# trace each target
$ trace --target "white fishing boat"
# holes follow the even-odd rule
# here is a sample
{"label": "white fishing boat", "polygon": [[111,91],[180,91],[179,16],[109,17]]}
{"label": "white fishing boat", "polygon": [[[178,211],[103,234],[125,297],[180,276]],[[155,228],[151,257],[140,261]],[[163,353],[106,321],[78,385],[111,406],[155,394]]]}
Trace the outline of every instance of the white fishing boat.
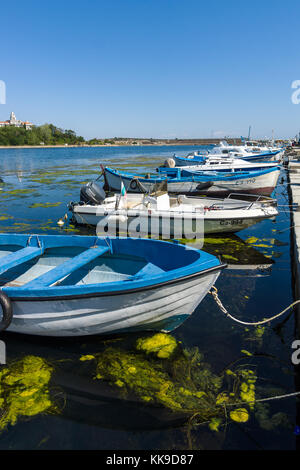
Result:
{"label": "white fishing boat", "polygon": [[0,331],[5,330],[25,334],[47,336],[79,336],[150,330],[159,331],[170,331],[177,327],[192,314],[218,278],[221,269],[225,267],[216,257],[207,253],[175,243],[139,238],[103,238],[91,236],[0,234],[0,303],[2,310],[0,317]]}
{"label": "white fishing boat", "polygon": [[106,230],[111,234],[113,230],[135,236],[149,235],[153,237],[174,238],[199,238],[206,234],[217,233],[237,232],[266,219],[273,219],[278,213],[275,199],[256,196],[248,200],[236,199],[231,196],[221,199],[202,197],[190,197],[182,195],[172,197],[166,191],[152,194],[127,194],[123,196],[115,194],[104,199],[98,204],[88,203],[70,203],[69,207],[77,224],[96,226],[101,233]]}
{"label": "white fishing boat", "polygon": [[229,145],[225,140],[220,142],[220,144],[213,147],[208,153],[210,155],[222,155],[224,156],[229,155],[237,157],[246,159],[250,161],[267,160],[272,160],[281,158],[285,150],[282,148],[267,146],[259,146],[257,142],[253,146],[253,141],[248,141],[243,144],[245,145]]}
{"label": "white fishing boat", "polygon": [[268,151],[275,152],[279,152],[276,156],[280,157],[284,154],[285,150],[284,146],[275,145],[274,140],[267,142],[263,145],[256,141],[250,140],[248,140],[244,142],[244,149],[250,153],[255,153],[270,152]]}
{"label": "white fishing boat", "polygon": [[190,169],[194,171],[220,171],[224,172],[241,171],[257,171],[263,169],[271,168],[275,166],[278,166],[279,162],[257,162],[249,161],[231,156],[226,157],[217,155],[197,156],[192,155],[185,157],[179,157],[174,155],[172,159],[166,160],[165,165],[167,167],[184,167],[184,169]]}
{"label": "white fishing boat", "polygon": [[[200,150],[190,153],[184,157],[179,157],[175,155],[172,157],[176,162],[177,158],[179,162],[181,158],[191,159],[195,161],[200,160],[204,157],[208,157],[237,158],[245,160],[251,162],[259,162],[268,161],[281,160],[285,150],[284,148],[272,147],[257,147],[246,145],[230,145],[225,141],[221,141],[219,145],[215,145],[212,149],[206,150]],[[178,165],[180,163],[175,163]]]}

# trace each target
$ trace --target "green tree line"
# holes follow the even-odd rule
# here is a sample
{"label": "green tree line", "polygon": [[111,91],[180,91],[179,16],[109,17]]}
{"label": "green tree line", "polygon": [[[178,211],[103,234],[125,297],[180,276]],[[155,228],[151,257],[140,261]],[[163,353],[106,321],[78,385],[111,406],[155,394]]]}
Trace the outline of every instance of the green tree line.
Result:
{"label": "green tree line", "polygon": [[0,128],[0,146],[24,146],[28,145],[32,146],[41,145],[64,145],[62,144],[75,145],[85,143],[85,139],[81,136],[77,136],[75,132],[71,130],[65,130],[58,128],[52,124],[45,124],[40,126],[35,126],[30,130],[26,130],[25,125],[24,127],[6,126]]}

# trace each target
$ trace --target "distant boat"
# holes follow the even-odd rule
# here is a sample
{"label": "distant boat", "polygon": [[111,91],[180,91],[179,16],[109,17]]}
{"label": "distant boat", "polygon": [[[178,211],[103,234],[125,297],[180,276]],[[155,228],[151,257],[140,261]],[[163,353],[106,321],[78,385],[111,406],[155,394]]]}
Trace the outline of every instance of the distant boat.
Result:
{"label": "distant boat", "polygon": [[[234,171],[257,171],[263,169],[269,168],[280,165],[279,161],[268,162],[252,161],[248,161],[244,159],[227,156],[226,157],[215,155],[202,156],[192,155],[185,157],[179,157],[175,155],[172,158],[174,162],[174,166],[184,167],[188,167],[192,170],[197,171]],[[170,158],[166,162],[170,164]]]}
{"label": "distant boat", "polygon": [[210,155],[219,155],[224,156],[229,155],[235,157],[244,159],[250,161],[269,160],[273,160],[281,157],[284,152],[283,148],[266,147],[258,146],[258,143],[256,146],[244,145],[230,145],[225,141],[221,141],[219,145],[214,146],[213,149],[209,150],[208,153]]}
{"label": "distant boat", "polygon": [[276,186],[280,172],[280,167],[274,167],[256,171],[244,171],[236,173],[232,172],[197,172],[197,175],[192,171],[181,168],[158,168],[158,174],[144,176],[111,169],[112,168],[104,167],[105,188],[113,192],[120,192],[122,181],[127,192],[151,192],[157,183],[161,183],[167,180],[167,189],[170,194],[185,194],[189,195],[204,194],[223,197],[233,192],[246,193],[269,196],[273,191]]}
{"label": "distant boat", "polygon": [[170,331],[179,326],[185,319],[189,317],[208,292],[225,266],[213,255],[178,244],[148,239],[122,238],[103,238],[89,236],[0,234],[0,300],[3,318],[0,328],[17,333],[46,336],[76,336],[106,334],[143,330]]}
{"label": "distant boat", "polygon": [[243,160],[256,162],[257,161],[267,161],[272,160],[279,159],[283,156],[285,149],[283,148],[254,147],[250,147],[245,145],[229,145],[226,141],[222,141],[219,145],[215,145],[212,149],[208,150],[199,150],[188,154],[185,158],[195,159],[193,160],[201,159],[201,157],[220,157],[227,158],[227,157],[243,159]]}
{"label": "distant boat", "polygon": [[269,198],[259,197],[253,198],[249,201],[234,199],[230,197],[223,199],[209,198],[205,197],[169,196],[168,193],[160,192],[156,194],[128,194],[124,196],[115,195],[107,197],[98,204],[88,203],[71,203],[69,207],[77,224],[86,225],[101,226],[104,231],[105,226],[110,234],[109,227],[114,230],[128,233],[132,236],[144,235],[154,237],[160,236],[166,239],[177,238],[203,237],[205,234],[237,232],[266,219],[273,219],[278,213],[275,200]]}

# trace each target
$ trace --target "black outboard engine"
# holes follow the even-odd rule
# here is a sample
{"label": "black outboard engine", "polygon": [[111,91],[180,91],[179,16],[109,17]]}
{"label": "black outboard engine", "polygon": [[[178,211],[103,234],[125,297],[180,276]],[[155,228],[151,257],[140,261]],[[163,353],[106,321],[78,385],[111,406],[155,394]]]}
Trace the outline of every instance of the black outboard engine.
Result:
{"label": "black outboard engine", "polygon": [[80,191],[80,201],[85,203],[94,205],[101,204],[105,198],[106,194],[102,186],[96,181],[92,181],[83,186],[82,187]]}

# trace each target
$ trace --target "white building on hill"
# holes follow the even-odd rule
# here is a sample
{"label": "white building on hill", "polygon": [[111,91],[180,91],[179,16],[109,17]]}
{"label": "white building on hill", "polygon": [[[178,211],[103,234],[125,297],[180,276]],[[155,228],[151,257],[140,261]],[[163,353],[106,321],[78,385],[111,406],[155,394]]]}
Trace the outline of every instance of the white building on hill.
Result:
{"label": "white building on hill", "polygon": [[25,121],[17,120],[15,115],[14,112],[11,112],[10,117],[10,119],[6,121],[0,121],[0,127],[10,126],[21,127],[25,127],[26,130],[28,130],[32,129],[33,124],[28,121]]}

